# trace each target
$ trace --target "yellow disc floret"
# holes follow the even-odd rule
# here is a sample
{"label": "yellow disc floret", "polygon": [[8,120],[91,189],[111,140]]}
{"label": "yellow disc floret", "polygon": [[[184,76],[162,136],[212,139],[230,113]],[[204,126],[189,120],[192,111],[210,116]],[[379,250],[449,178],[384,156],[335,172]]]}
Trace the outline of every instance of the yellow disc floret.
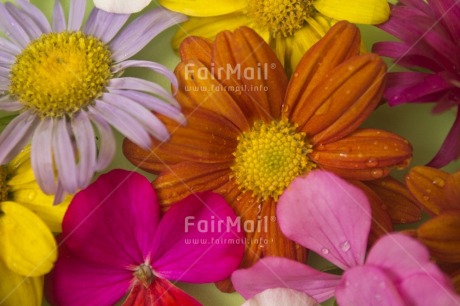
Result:
{"label": "yellow disc floret", "polygon": [[315,11],[312,0],[248,0],[247,12],[248,16],[252,18],[257,27],[263,30],[269,30],[274,37],[281,33],[284,37],[292,35],[296,31],[303,27],[307,20]]}
{"label": "yellow disc floret", "polygon": [[7,170],[5,166],[0,166],[0,202],[6,201],[8,198],[8,188],[6,183],[7,179]]}
{"label": "yellow disc floret", "polygon": [[59,117],[72,114],[94,102],[95,98],[101,95],[111,76],[111,69],[112,62],[111,53],[103,42],[95,37],[86,35],[81,32],[46,33],[29,44],[17,57],[11,68],[9,93],[28,108],[33,110],[41,117]]}
{"label": "yellow disc floret", "polygon": [[295,127],[286,120],[280,121],[273,121],[267,124],[260,121],[255,123],[254,127],[241,135],[235,154],[235,161],[232,168],[235,179],[239,187],[244,190],[253,192],[254,196],[265,199],[272,198],[277,199],[294,179],[294,178],[307,172],[315,168],[317,165],[310,161],[307,155],[312,151],[311,146],[307,141],[304,133],[297,132]]}

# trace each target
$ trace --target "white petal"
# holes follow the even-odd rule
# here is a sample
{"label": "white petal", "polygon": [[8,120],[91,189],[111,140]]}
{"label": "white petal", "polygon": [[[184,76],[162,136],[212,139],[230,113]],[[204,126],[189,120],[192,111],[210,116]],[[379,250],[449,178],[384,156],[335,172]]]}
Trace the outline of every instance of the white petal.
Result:
{"label": "white petal", "polygon": [[277,288],[275,289],[268,289],[256,295],[251,299],[246,301],[242,306],[277,306],[281,305],[298,306],[320,306],[313,298],[302,292],[291,289],[285,288]]}
{"label": "white petal", "polygon": [[113,13],[126,14],[135,13],[140,11],[148,5],[152,0],[132,0],[128,1],[124,0],[94,0],[94,3],[97,8]]}

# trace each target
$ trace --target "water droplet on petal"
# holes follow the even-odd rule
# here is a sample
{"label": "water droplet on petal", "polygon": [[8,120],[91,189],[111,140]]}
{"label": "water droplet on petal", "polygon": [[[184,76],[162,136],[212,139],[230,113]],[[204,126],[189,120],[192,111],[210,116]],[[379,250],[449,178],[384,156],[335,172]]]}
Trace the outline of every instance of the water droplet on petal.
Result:
{"label": "water droplet on petal", "polygon": [[375,179],[382,178],[384,175],[384,171],[381,169],[374,169],[376,170],[372,170],[371,174],[373,178],[377,178]]}
{"label": "water droplet on petal", "polygon": [[345,252],[348,252],[350,250],[351,246],[349,242],[350,241],[346,241],[340,244],[340,249]]}
{"label": "water droplet on petal", "polygon": [[384,151],[387,151],[389,148],[389,146],[385,145],[383,148]]}
{"label": "water droplet on petal", "polygon": [[28,195],[28,200],[32,201],[33,200],[34,200],[36,196],[36,192],[34,191],[30,191]]}
{"label": "water droplet on petal", "polygon": [[432,184],[440,187],[444,187],[445,183],[445,180],[439,177],[435,177],[433,180]]}
{"label": "water droplet on petal", "polygon": [[431,199],[430,198],[428,195],[424,195],[423,198],[423,200],[427,201]]}
{"label": "water droplet on petal", "polygon": [[379,163],[377,159],[376,158],[373,158],[369,159],[366,163],[367,166],[371,168],[374,167],[378,166]]}
{"label": "water droplet on petal", "polygon": [[326,255],[329,254],[329,250],[326,248],[322,248],[324,249],[321,249],[322,254]]}
{"label": "water droplet on petal", "polygon": [[431,193],[433,191],[431,189],[427,189],[425,190],[427,193]]}

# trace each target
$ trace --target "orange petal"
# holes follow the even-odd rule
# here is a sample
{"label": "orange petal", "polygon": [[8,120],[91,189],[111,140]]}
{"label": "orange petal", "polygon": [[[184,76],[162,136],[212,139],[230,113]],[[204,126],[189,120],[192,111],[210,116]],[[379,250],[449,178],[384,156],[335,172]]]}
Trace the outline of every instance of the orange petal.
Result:
{"label": "orange petal", "polygon": [[184,108],[183,113],[188,118],[185,126],[182,125],[164,116],[158,116],[166,126],[171,134],[171,138],[166,142],[162,142],[152,139],[152,146],[151,150],[144,150],[127,139],[124,140],[123,147],[123,152],[127,159],[137,166],[146,171],[156,173],[162,171],[168,165],[172,165],[184,161],[193,161],[203,163],[214,163],[231,161],[234,159],[233,154],[237,145],[237,138],[240,133],[237,128],[226,119],[211,111],[203,109],[194,109]]}
{"label": "orange petal", "polygon": [[448,178],[449,174],[441,170],[424,166],[418,166],[411,169],[409,173],[406,177],[406,184],[409,190],[415,198],[423,207],[427,212],[433,215],[437,215],[449,208],[446,200],[444,192],[445,182]]}
{"label": "orange petal", "polygon": [[181,61],[185,61],[191,59],[195,59],[203,63],[208,69],[211,65],[211,57],[212,41],[204,38],[191,36],[186,38],[182,42],[180,46],[179,52],[181,59]]}
{"label": "orange petal", "polygon": [[380,130],[368,129],[361,129],[340,140],[331,143],[323,144],[318,144],[314,146],[310,158],[321,167],[349,179],[364,180],[369,180],[380,179],[387,175],[392,167],[399,167],[406,166],[409,162],[412,155],[412,148],[407,140],[392,133]]}
{"label": "orange petal", "polygon": [[432,255],[437,259],[448,262],[460,262],[460,211],[450,211],[441,214],[427,221],[418,228],[418,238],[429,248]]}
{"label": "orange petal", "polygon": [[360,56],[355,56],[333,69],[306,99],[305,103],[298,101],[304,106],[294,113],[290,120],[299,125],[299,129],[312,137],[313,143],[334,141],[343,137],[356,130],[369,115],[373,112],[380,101],[383,89],[386,67],[381,58],[373,54],[367,54]]}
{"label": "orange petal", "polygon": [[273,200],[269,200],[261,203],[261,211],[260,222],[262,231],[260,247],[263,249],[263,257],[272,256],[283,257],[302,262],[306,262],[307,258],[307,250],[303,247],[285,237],[285,236],[281,231],[276,218],[276,206],[277,202]]}
{"label": "orange petal", "polygon": [[[460,171],[457,172],[450,175],[449,175],[446,181],[445,192],[445,197],[447,204],[449,208],[456,209],[460,210]],[[438,180],[438,184],[442,182]]]}
{"label": "orange petal", "polygon": [[204,64],[197,60],[187,60],[179,63],[176,68],[175,73],[179,82],[179,89],[176,98],[182,106],[201,107],[213,111],[229,120],[233,123],[241,130],[245,130],[249,129],[249,124],[244,114],[238,105],[226,90],[225,92],[223,85],[215,78]]}
{"label": "orange petal", "polygon": [[382,200],[384,205],[392,220],[392,223],[407,223],[416,222],[420,220],[422,216],[420,207],[417,205],[416,201],[408,190],[405,185],[392,177],[390,176],[382,179],[365,182],[365,184],[373,190]]}
{"label": "orange petal", "polygon": [[248,118],[253,120],[259,119],[272,120],[280,117],[282,103],[285,95],[288,82],[286,74],[282,65],[270,47],[256,32],[251,29],[246,27],[242,27],[233,32],[226,31],[219,34],[216,38],[212,53],[212,58],[214,66],[214,75],[224,84],[229,88],[243,88],[239,91],[231,91],[231,93],[242,109]]}
{"label": "orange petal", "polygon": [[368,239],[369,245],[373,245],[379,238],[393,231],[392,223],[386,207],[385,207],[383,202],[381,198],[370,188],[361,182],[355,181],[350,182],[365,192],[371,206],[372,216],[371,228]]}
{"label": "orange petal", "polygon": [[188,162],[183,162],[167,168],[151,183],[155,188],[161,204],[168,205],[178,201],[193,193],[205,191],[212,191],[218,188],[230,180],[230,169],[231,163],[208,164]]}
{"label": "orange petal", "polygon": [[321,40],[308,50],[302,58],[293,75],[289,84],[285,104],[283,108],[283,117],[291,118],[295,113],[300,112],[311,102],[306,99],[310,95],[320,82],[324,80],[325,76],[329,74],[332,69],[351,57],[359,54],[360,40],[361,40],[359,30],[356,26],[351,24],[346,21],[341,21],[332,27]]}

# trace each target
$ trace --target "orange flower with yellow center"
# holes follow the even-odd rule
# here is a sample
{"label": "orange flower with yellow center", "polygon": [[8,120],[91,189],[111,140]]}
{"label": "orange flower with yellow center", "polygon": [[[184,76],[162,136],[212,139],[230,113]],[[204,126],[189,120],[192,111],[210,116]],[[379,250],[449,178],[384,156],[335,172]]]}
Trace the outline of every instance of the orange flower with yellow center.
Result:
{"label": "orange flower with yellow center", "polygon": [[[180,47],[181,61],[175,71],[179,81],[177,98],[188,120],[186,125],[182,126],[167,118],[161,118],[172,135],[170,141],[163,143],[156,142],[150,151],[143,150],[128,140],[124,141],[124,153],[129,160],[143,169],[160,175],[153,183],[163,204],[168,205],[194,192],[211,190],[223,194],[245,224],[247,249],[242,266],[249,266],[263,256],[283,256],[301,261],[306,259],[306,251],[285,238],[280,231],[274,217],[277,199],[288,187],[294,178],[319,168],[329,170],[347,179],[361,181],[373,180],[385,177],[392,167],[407,166],[413,150],[404,138],[382,130],[357,128],[379,104],[384,84],[385,65],[379,57],[373,54],[359,55],[360,43],[359,29],[347,22],[339,22],[304,56],[289,82],[281,64],[269,46],[250,28],[241,28],[233,32],[221,32],[213,43],[205,39],[193,37],[185,40]],[[257,225],[247,226],[253,221]]]}
{"label": "orange flower with yellow center", "polygon": [[452,277],[456,288],[456,291],[460,293],[460,171],[450,174],[444,171],[434,168],[423,166],[418,166],[411,169],[406,179],[406,184],[408,188],[423,209],[433,217],[422,224],[412,234],[425,244],[429,248],[431,255],[435,258],[442,269]]}

